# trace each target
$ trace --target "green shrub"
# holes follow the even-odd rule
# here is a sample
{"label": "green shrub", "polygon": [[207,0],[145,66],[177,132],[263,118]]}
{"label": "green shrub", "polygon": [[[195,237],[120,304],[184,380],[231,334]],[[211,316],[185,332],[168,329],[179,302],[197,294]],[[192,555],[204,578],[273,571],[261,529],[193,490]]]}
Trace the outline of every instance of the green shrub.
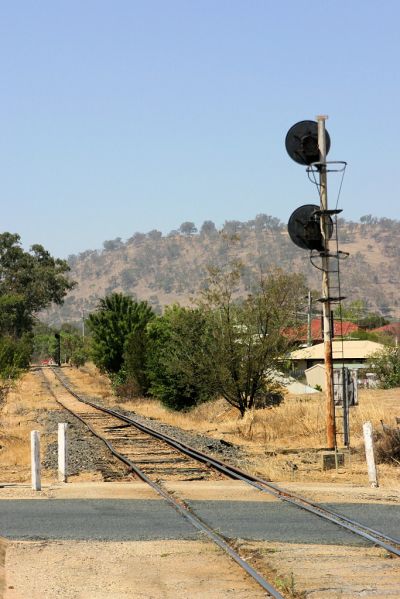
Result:
{"label": "green shrub", "polygon": [[15,379],[25,370],[29,367],[31,352],[32,354],[32,340],[31,335],[25,334],[19,339],[15,339],[11,337],[7,336],[0,337],[0,377],[3,379]]}
{"label": "green shrub", "polygon": [[194,406],[210,399],[215,395],[210,371],[204,367],[204,361],[201,357],[207,350],[207,326],[205,318],[201,311],[175,306],[166,310],[164,315],[151,322],[148,326],[148,338],[147,371],[150,383],[150,393],[157,398],[166,406],[175,410],[183,410]]}
{"label": "green shrub", "polygon": [[391,347],[387,346],[383,350],[376,352],[370,356],[370,360],[371,370],[376,374],[380,387],[386,389],[400,386],[400,347]]}
{"label": "green shrub", "polygon": [[73,366],[78,367],[83,366],[87,360],[87,353],[84,348],[79,348],[74,351],[70,357],[69,363]]}
{"label": "green shrub", "polygon": [[96,311],[90,314],[87,323],[92,334],[91,345],[91,353],[93,361],[100,370],[109,374],[118,373],[124,365],[124,351],[127,338],[137,327],[142,327],[155,316],[150,306],[145,302],[136,302],[130,297],[123,294],[114,293],[100,300]]}

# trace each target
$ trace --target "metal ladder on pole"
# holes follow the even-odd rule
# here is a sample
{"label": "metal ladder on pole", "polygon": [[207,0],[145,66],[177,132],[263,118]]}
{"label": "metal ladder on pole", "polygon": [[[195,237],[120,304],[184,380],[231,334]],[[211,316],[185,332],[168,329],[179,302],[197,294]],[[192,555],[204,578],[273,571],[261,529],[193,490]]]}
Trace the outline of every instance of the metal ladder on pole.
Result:
{"label": "metal ladder on pole", "polygon": [[[336,439],[335,446],[338,447],[340,438],[342,441],[341,445],[349,449],[350,445],[350,438],[347,371],[345,371],[343,335],[342,300],[347,299],[342,294],[340,278],[340,261],[348,257],[348,253],[339,250],[338,227],[338,215],[343,211],[339,209],[323,211],[332,219],[332,234],[330,238],[330,250],[328,256],[328,265],[330,297],[329,300],[330,304],[337,306],[336,316],[331,311],[331,323],[333,343],[332,344],[332,357],[335,364],[341,363],[341,367],[334,369],[333,386],[333,390],[335,401],[335,425]],[[311,263],[319,269],[322,268],[314,263],[311,255]]]}

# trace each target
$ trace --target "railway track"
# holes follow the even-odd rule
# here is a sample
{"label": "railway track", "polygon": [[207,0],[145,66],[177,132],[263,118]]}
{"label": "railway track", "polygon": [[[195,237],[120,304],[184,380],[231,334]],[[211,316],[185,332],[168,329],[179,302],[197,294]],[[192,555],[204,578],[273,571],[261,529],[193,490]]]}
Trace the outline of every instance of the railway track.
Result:
{"label": "railway track", "polygon": [[[208,463],[204,462],[200,464],[192,457],[185,454],[184,460],[171,438],[166,451],[163,435],[154,432],[154,438],[146,426],[137,426],[138,433],[135,429],[137,424],[125,416],[97,405],[81,398],[72,390],[62,375],[53,368],[42,370],[45,379],[56,401],[87,426],[92,433],[104,442],[112,454],[128,466],[141,480],[145,482],[194,527],[218,546],[226,553],[266,591],[268,597],[276,599],[284,599],[280,592],[258,572],[223,538],[198,517],[183,500],[178,499],[165,489],[160,480],[204,480],[215,479],[215,472]],[[55,388],[52,376],[62,385],[62,390]],[[132,449],[131,444],[138,442],[138,448]],[[138,458],[141,467],[131,459]],[[127,434],[128,430],[133,433],[132,437]],[[156,452],[161,449],[161,458]],[[217,478],[222,478],[221,474],[217,472]]]}
{"label": "railway track", "polygon": [[242,481],[264,493],[268,493],[280,500],[330,522],[359,536],[373,544],[383,548],[391,554],[400,557],[400,540],[385,534],[298,495],[292,493],[270,482],[242,471],[178,441],[139,422],[133,418],[104,407],[81,397],[72,389],[66,377],[56,369],[51,369],[51,373],[61,386],[55,397],[68,410],[86,424],[90,430],[106,444],[113,454],[133,470],[138,477],[148,483],[198,529],[204,532],[230,555],[273,597],[281,597],[280,593],[243,560],[226,542],[195,515],[184,502],[173,498],[163,487],[159,480],[207,480],[224,477]]}

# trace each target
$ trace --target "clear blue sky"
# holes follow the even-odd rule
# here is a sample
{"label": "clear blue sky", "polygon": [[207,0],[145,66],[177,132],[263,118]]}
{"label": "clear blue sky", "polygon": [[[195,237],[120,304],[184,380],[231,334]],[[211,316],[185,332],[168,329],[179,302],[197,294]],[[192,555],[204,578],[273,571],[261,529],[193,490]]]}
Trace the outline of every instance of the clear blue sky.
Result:
{"label": "clear blue sky", "polygon": [[[294,122],[328,113],[327,125],[332,141],[329,158],[349,161],[340,203],[345,218],[356,220],[366,214],[399,218],[400,122],[399,64],[400,54],[400,3],[396,0],[298,1],[246,0],[121,0],[39,1],[3,2],[0,8],[0,103],[1,107],[0,156],[1,229],[20,233],[24,246],[40,242],[57,257],[101,247],[102,241],[156,228],[167,233],[188,219],[199,225],[208,218],[220,226],[226,220],[247,220],[264,211],[286,221],[295,207],[318,199],[302,168],[290,160],[283,145],[286,132]],[[330,201],[337,198],[333,180]]]}

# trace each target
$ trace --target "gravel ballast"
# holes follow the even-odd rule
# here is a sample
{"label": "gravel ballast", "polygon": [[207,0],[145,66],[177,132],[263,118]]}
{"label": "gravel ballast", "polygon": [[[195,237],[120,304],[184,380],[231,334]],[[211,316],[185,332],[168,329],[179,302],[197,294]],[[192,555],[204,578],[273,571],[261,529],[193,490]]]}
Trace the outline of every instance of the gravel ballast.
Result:
{"label": "gravel ballast", "polygon": [[90,433],[86,426],[66,411],[47,411],[38,418],[39,423],[45,426],[46,433],[55,439],[48,443],[42,463],[43,468],[53,471],[57,471],[58,465],[58,450],[57,435],[58,423],[67,423],[68,449],[68,470],[69,476],[78,475],[85,472],[99,472],[103,480],[117,480],[132,476],[126,467],[110,454],[102,441]]}
{"label": "gravel ballast", "polygon": [[[145,417],[134,412],[125,410],[121,405],[114,410],[126,416],[134,419],[141,424],[145,425],[156,431],[170,436],[177,441],[183,444],[188,445],[200,451],[213,455],[220,460],[225,461],[231,465],[245,469],[248,464],[247,456],[241,448],[230,443],[222,439],[217,439],[204,435],[186,431],[179,428],[161,422],[152,418]],[[64,372],[60,372],[59,376],[68,386],[84,400],[90,401],[106,408],[111,407],[102,398],[85,394],[75,387],[68,377]]]}

